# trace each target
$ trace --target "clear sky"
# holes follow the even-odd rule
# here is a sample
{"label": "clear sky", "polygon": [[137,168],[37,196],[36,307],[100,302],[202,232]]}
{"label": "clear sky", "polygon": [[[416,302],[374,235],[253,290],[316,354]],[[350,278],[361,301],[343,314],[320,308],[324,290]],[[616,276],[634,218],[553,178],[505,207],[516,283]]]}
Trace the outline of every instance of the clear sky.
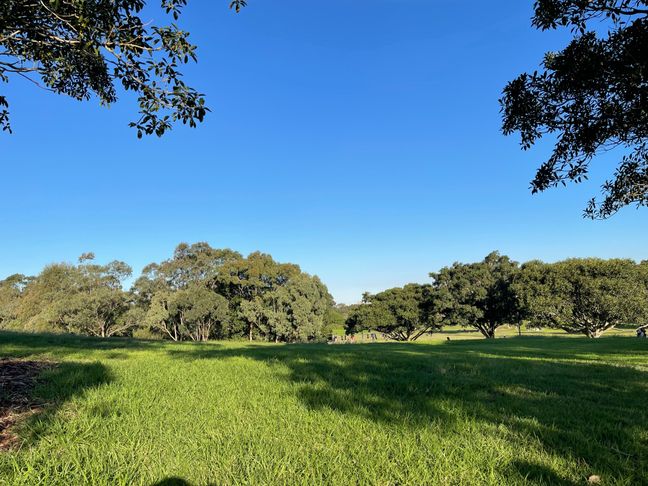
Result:
{"label": "clear sky", "polygon": [[356,302],[364,291],[375,291],[413,281],[427,282],[429,272],[456,261],[475,261],[495,248],[517,260],[538,258],[549,261],[575,256],[648,258],[646,212],[629,208],[604,223],[582,219],[581,211],[612,168],[613,159],[599,160],[589,183],[534,196],[527,191],[536,167],[548,153],[548,144],[522,153],[516,137],[501,136],[498,99],[507,79],[537,67],[544,51],[563,46],[569,32],[538,32],[531,28],[532,0],[450,2],[437,0],[284,0],[280,2],[253,0],[239,16],[228,11],[226,0],[192,0],[180,22],[199,46],[199,63],[186,70],[186,81],[206,94],[212,113],[198,129],[178,127],[164,137],[139,140],[126,124],[137,115],[133,99],[126,96],[109,108],[48,94],[17,78],[1,88],[11,104],[13,135],[0,134],[1,200],[0,210],[0,278],[16,272],[35,274],[49,261],[74,261],[81,252],[95,251],[98,261],[126,260],[137,274],[146,263],[168,258],[177,243],[202,241],[247,253],[258,249],[320,276],[338,302]]}

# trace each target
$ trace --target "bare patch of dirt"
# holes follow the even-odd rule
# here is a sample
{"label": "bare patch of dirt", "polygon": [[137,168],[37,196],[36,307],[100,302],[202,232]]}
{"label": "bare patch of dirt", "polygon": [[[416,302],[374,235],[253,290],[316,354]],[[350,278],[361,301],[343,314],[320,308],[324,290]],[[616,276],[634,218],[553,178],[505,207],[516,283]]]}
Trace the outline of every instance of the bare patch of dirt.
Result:
{"label": "bare patch of dirt", "polygon": [[38,402],[33,398],[32,391],[38,383],[39,377],[44,370],[53,368],[56,364],[48,361],[34,361],[9,358],[0,358],[0,451],[7,450],[17,445],[20,441],[11,431],[13,425],[43,409],[44,404]]}

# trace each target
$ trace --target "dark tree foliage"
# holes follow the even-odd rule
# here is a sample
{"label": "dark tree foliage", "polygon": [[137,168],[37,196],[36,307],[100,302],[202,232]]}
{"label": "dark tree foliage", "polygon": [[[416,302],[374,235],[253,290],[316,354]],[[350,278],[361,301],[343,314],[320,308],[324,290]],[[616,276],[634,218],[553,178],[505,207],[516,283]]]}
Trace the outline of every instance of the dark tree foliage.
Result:
{"label": "dark tree foliage", "polygon": [[433,288],[429,285],[409,284],[401,288],[392,288],[376,294],[365,294],[361,305],[356,306],[350,313],[346,321],[346,330],[349,335],[365,330],[374,330],[386,334],[391,339],[398,341],[414,341],[425,334],[434,332],[441,328],[441,316],[437,313],[436,302]]}
{"label": "dark tree foliage", "polygon": [[[568,26],[574,33],[574,38],[562,51],[546,53],[541,72],[525,73],[508,83],[500,100],[503,116],[503,130],[505,134],[520,132],[522,147],[527,150],[548,133],[556,136],[556,142],[551,157],[540,166],[531,185],[533,193],[570,182],[580,182],[587,178],[591,161],[598,154],[617,148],[624,153],[613,175],[602,187],[603,200],[591,199],[584,215],[593,218],[607,218],[623,207],[629,205],[648,206],[648,2],[644,0],[539,0],[535,2],[534,27],[544,30]],[[607,34],[601,35],[592,29],[601,30],[601,26],[607,27]]]}
{"label": "dark tree foliage", "polygon": [[570,333],[583,334],[591,338],[600,337],[604,332],[622,324],[644,325],[648,314],[648,287],[644,265],[637,265],[633,260],[617,259],[604,260],[593,258],[587,259],[572,259],[550,264],[537,261],[528,262],[523,265],[514,285],[515,291],[529,321],[534,325],[558,328]]}
{"label": "dark tree foliage", "polygon": [[132,295],[136,306],[144,316],[141,320],[153,334],[160,334],[173,340],[191,339],[201,341],[246,335],[250,340],[257,339],[287,342],[323,339],[327,322],[326,317],[334,303],[326,287],[317,277],[303,273],[297,265],[276,262],[270,255],[255,252],[244,258],[240,253],[227,249],[216,249],[204,242],[190,244],[182,243],[176,247],[172,259],[147,265],[133,286]]}
{"label": "dark tree foliage", "polygon": [[455,263],[450,267],[443,268],[437,273],[430,274],[434,281],[434,285],[438,292],[439,305],[445,316],[445,320],[449,323],[475,327],[487,338],[494,338],[496,329],[505,324],[514,324],[520,315],[515,295],[512,288],[513,281],[519,269],[518,264],[497,252],[491,252],[483,261],[469,264]]}
{"label": "dark tree foliage", "polygon": [[[78,100],[87,100],[95,96],[105,105],[117,102],[117,87],[137,93],[140,117],[131,123],[140,138],[144,134],[162,135],[177,121],[193,126],[202,121],[208,110],[204,102],[205,96],[183,82],[180,66],[196,59],[196,46],[189,42],[189,33],[182,30],[173,22],[168,25],[151,25],[140,15],[146,4],[146,0],[1,0],[0,5],[0,81],[9,82],[12,76],[24,77],[55,93],[67,95]],[[160,8],[175,21],[179,19],[182,8],[187,4],[187,0],[160,0]],[[0,128],[11,132],[7,98],[0,95]],[[247,3],[243,0],[233,0],[229,6],[237,11]]]}

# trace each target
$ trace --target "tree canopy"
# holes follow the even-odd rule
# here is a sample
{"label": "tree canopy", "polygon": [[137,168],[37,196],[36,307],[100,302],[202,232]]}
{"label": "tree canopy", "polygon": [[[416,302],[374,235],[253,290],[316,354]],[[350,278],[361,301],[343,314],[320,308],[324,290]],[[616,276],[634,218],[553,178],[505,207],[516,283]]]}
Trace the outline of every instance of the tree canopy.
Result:
{"label": "tree canopy", "polygon": [[183,289],[175,291],[161,291],[154,294],[143,321],[153,328],[163,333],[171,339],[177,341],[187,338],[196,341],[205,341],[216,338],[222,338],[228,335],[226,328],[230,317],[229,303],[225,297],[214,292],[201,284],[197,283]]}
{"label": "tree canopy", "polygon": [[626,205],[648,206],[648,113],[648,3],[644,0],[537,0],[532,25],[543,30],[567,27],[575,33],[574,38],[562,51],[546,53],[541,71],[522,74],[506,85],[501,101],[504,134],[520,132],[522,148],[529,149],[545,135],[553,135],[556,140],[552,155],[540,166],[531,185],[533,193],[570,182],[580,182],[587,178],[591,161],[599,154],[617,148],[621,159],[613,174],[602,187],[603,199],[591,198],[584,215],[594,218],[607,218]]}
{"label": "tree canopy", "polygon": [[619,325],[648,328],[648,261],[639,263],[626,259],[571,259],[549,264],[536,260],[520,264],[494,251],[478,262],[454,264],[431,274],[431,284],[409,284],[373,294],[365,293],[360,304],[335,306],[327,288],[318,277],[303,272],[297,264],[276,262],[269,254],[254,252],[245,257],[234,250],[213,248],[205,242],[192,244],[180,243],[169,259],[147,265],[129,289],[123,288],[132,270],[125,262],[96,263],[93,253],[82,254],[77,263],[56,263],[48,265],[34,278],[17,273],[0,281],[0,328],[85,334],[101,337],[124,336],[200,341],[215,339],[244,339],[277,342],[302,342],[323,341],[337,328],[344,327],[348,335],[372,329],[398,341],[413,341],[447,326],[473,327],[487,338],[493,338],[501,325],[527,325],[560,329],[594,338]]}
{"label": "tree canopy", "polygon": [[444,309],[446,323],[450,323],[474,327],[478,330],[487,338],[494,338],[496,329],[502,325],[515,323],[518,316],[517,303],[511,288],[514,277],[518,270],[518,264],[497,252],[491,252],[483,261],[469,264],[455,263],[451,266],[442,268],[439,272],[430,274],[439,293],[439,299]]}
{"label": "tree canopy", "polygon": [[257,339],[276,341],[302,341],[324,338],[326,319],[333,304],[332,299],[325,285],[316,277],[303,273],[297,265],[277,262],[269,255],[257,251],[245,257],[230,249],[214,249],[206,243],[181,244],[176,248],[172,259],[147,265],[133,287],[134,298],[140,307],[147,309],[145,322],[155,331],[159,331],[173,340],[191,339],[202,340],[246,335],[250,340]]}
{"label": "tree canopy", "polygon": [[517,295],[528,319],[535,325],[559,328],[571,333],[581,333],[593,338],[599,337],[604,332],[621,324],[643,324],[648,317],[648,290],[644,266],[637,264],[631,260],[617,259],[604,260],[591,258],[589,259],[571,259],[551,264],[535,261],[525,263],[522,267],[514,286]]}
{"label": "tree canopy", "polygon": [[373,295],[368,293],[364,295],[362,304],[352,309],[346,321],[346,331],[351,334],[364,330],[375,330],[385,334],[396,341],[414,341],[425,334],[440,329],[441,324],[432,287],[428,285],[408,284],[401,288],[393,288]]}
{"label": "tree canopy", "polygon": [[[142,17],[143,8],[154,8],[145,0],[8,0],[0,3],[0,82],[8,82],[15,77],[22,77],[57,94],[63,94],[78,100],[85,100],[96,97],[103,106],[117,102],[119,90],[134,92],[138,96],[139,117],[130,123],[140,137],[144,134],[163,135],[176,121],[194,126],[203,119],[208,111],[203,94],[185,83],[182,78],[181,65],[197,60],[196,47],[189,40],[189,34],[175,23],[189,0],[159,0],[159,9],[173,20],[167,25],[152,24]],[[0,128],[10,132],[9,101],[6,96],[0,96]],[[245,0],[232,0],[229,7],[238,12],[246,4]]]}
{"label": "tree canopy", "polygon": [[129,297],[122,287],[123,281],[131,275],[131,268],[122,261],[114,261],[102,266],[93,262],[94,254],[85,254],[80,257],[77,265],[62,263],[47,266],[37,277],[30,279],[21,292],[15,307],[15,320],[22,322],[25,328],[35,330],[55,330],[80,333],[106,337],[122,334],[133,324],[122,319],[129,306]]}

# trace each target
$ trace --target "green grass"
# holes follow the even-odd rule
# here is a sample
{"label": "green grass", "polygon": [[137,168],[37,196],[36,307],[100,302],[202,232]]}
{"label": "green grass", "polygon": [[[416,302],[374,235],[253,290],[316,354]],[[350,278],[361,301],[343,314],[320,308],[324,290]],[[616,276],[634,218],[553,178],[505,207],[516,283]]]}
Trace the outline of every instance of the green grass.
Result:
{"label": "green grass", "polygon": [[0,454],[0,484],[193,484],[400,484],[586,484],[589,475],[600,475],[603,484],[648,485],[648,340],[609,336],[596,340],[544,336],[485,340],[458,340],[408,344],[387,343],[347,345],[250,345],[242,343],[176,344],[161,342],[0,333],[0,356],[46,357],[63,363],[46,375],[47,381],[35,393],[51,403],[48,411],[28,420],[18,431],[25,442],[20,450]]}
{"label": "green grass", "polygon": [[[444,328],[440,331],[425,335],[418,339],[418,342],[432,342],[449,339],[484,339],[483,335],[475,328],[455,326],[444,326]],[[521,335],[525,337],[532,336],[545,336],[568,337],[582,338],[584,335],[576,334],[569,334],[562,330],[558,329],[545,328],[539,329],[529,329],[522,325]],[[623,328],[619,327],[609,330],[605,333],[605,337],[618,336],[636,337],[636,329],[637,325],[631,325]],[[496,329],[496,336],[499,338],[518,337],[518,331],[517,327],[504,325]],[[370,342],[370,332],[375,332],[378,338],[378,342],[391,341],[388,339],[384,339],[381,333],[373,331],[366,331],[356,334],[357,342]],[[332,334],[342,337],[345,333],[344,328],[334,328]]]}

